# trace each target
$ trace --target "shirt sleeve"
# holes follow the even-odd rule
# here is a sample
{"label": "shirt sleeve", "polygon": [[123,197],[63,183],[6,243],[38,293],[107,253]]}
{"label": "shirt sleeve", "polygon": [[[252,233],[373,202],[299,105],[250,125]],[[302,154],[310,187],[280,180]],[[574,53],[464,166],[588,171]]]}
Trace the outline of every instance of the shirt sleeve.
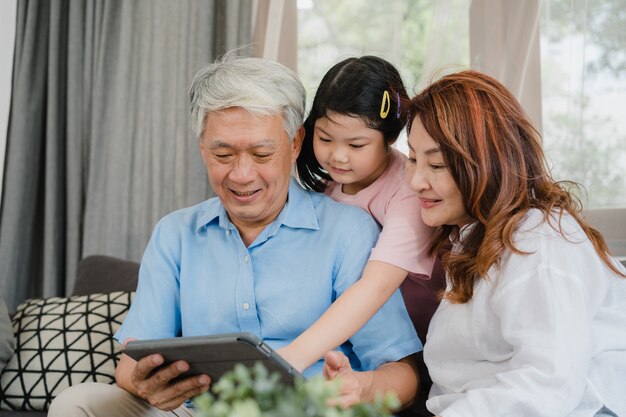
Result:
{"label": "shirt sleeve", "polygon": [[170,215],[161,220],[155,228],[145,251],[140,267],[137,291],[127,315],[122,325],[114,337],[121,343],[128,338],[143,339],[153,339],[179,336],[181,331],[179,280],[180,258],[180,235],[176,229],[174,218]]}
{"label": "shirt sleeve", "polygon": [[412,192],[409,194],[405,192],[392,197],[390,201],[384,216],[382,232],[369,260],[383,261],[415,274],[423,275],[429,278],[433,269],[435,258],[428,255],[429,246],[434,229],[424,224],[421,218],[419,200],[416,194]]}
{"label": "shirt sleeve", "polygon": [[[565,416],[575,408],[584,391],[591,355],[591,319],[594,302],[582,277],[576,275],[573,267],[568,270],[557,269],[558,261],[539,265],[531,271],[515,276],[501,277],[503,285],[496,287],[490,307],[500,320],[500,328],[492,331],[500,331],[505,341],[511,345],[510,356],[499,358],[508,370],[497,373],[493,382],[469,390],[460,398],[440,413],[443,417],[501,417],[524,417],[528,416],[543,417]],[[525,255],[512,255],[512,257],[520,257]]]}
{"label": "shirt sleeve", "polygon": [[[385,363],[399,360],[414,353],[422,350],[422,345],[418,338],[408,314],[399,290],[398,289],[383,306],[358,332],[349,339],[352,350],[359,359],[362,370],[372,370]],[[342,260],[336,275],[334,286],[337,298],[352,284],[361,277],[362,272],[368,260],[371,248],[375,243],[379,233],[377,225],[370,216],[363,212],[363,216],[349,234],[345,236]]]}

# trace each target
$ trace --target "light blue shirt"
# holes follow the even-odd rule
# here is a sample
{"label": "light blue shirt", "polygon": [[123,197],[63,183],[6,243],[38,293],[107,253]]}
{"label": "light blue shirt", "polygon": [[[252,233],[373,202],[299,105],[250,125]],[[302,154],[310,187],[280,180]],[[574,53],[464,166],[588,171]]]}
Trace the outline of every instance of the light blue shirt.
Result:
{"label": "light blue shirt", "polygon": [[[305,191],[292,179],[289,190],[288,201],[275,221],[268,225],[247,248],[218,198],[213,198],[192,207],[173,212],[162,219],[156,226],[141,263],[137,292],[127,317],[115,337],[119,342],[129,338],[145,339],[241,332],[250,332],[257,335],[274,348],[286,345],[316,321],[338,296],[359,278],[379,234],[379,228],[373,219],[362,209],[335,202],[323,194]],[[399,360],[422,349],[399,292],[392,297],[367,324],[342,347],[356,370],[371,370],[386,362]],[[305,376],[320,373],[323,365],[322,360],[305,371]]]}

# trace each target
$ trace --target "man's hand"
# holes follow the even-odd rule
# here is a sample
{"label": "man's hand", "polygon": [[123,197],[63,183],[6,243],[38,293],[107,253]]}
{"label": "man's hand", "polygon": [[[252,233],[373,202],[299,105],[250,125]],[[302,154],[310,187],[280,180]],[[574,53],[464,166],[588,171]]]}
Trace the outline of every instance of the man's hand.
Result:
{"label": "man's hand", "polygon": [[372,374],[369,372],[357,372],[352,370],[349,360],[343,352],[337,351],[330,351],[324,356],[325,363],[323,369],[323,377],[329,380],[339,378],[341,382],[340,396],[333,403],[345,408],[366,400],[371,397],[369,390],[372,386],[371,381]]}
{"label": "man's hand", "polygon": [[195,376],[173,381],[189,369],[189,364],[184,361],[177,361],[159,369],[165,360],[160,354],[153,354],[136,361],[126,355],[123,355],[116,371],[116,378],[118,385],[157,408],[162,410],[169,411],[176,409],[189,399],[207,391],[210,385],[210,378],[206,375]]}
{"label": "man's hand", "polygon": [[395,392],[403,407],[410,405],[419,389],[419,379],[415,365],[414,354],[398,361],[385,363],[373,371],[357,372],[353,371],[346,355],[338,351],[333,351],[326,353],[323,374],[326,379],[342,378],[343,382],[340,396],[337,401],[339,405],[347,407],[359,402],[373,401],[377,394],[384,394],[390,392]]}

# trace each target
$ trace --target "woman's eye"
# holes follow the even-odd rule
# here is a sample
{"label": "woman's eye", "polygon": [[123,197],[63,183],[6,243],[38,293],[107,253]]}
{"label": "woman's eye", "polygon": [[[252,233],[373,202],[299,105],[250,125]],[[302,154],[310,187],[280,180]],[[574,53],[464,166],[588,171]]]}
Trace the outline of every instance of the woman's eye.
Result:
{"label": "woman's eye", "polygon": [[331,140],[327,138],[319,137],[319,141],[326,143],[330,143],[331,141]]}
{"label": "woman's eye", "polygon": [[430,167],[434,170],[438,170],[445,169],[445,165],[441,164],[430,164]]}
{"label": "woman's eye", "polygon": [[358,144],[350,144],[350,147],[354,149],[359,149],[364,147],[366,145]]}
{"label": "woman's eye", "polygon": [[412,157],[408,157],[407,162],[409,164],[414,164],[416,163],[416,159]]}

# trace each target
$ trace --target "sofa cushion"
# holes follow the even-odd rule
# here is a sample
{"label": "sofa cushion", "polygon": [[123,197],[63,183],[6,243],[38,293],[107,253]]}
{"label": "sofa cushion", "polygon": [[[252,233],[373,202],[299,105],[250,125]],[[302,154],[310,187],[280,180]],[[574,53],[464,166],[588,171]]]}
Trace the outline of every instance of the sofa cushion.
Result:
{"label": "sofa cushion", "polygon": [[14,340],[11,322],[8,310],[4,300],[0,297],[0,373],[13,354],[14,348]]}
{"label": "sofa cushion", "polygon": [[134,292],[114,292],[113,293],[28,300],[18,307],[12,319],[12,324],[16,342],[15,353],[0,376],[0,409],[17,410],[46,410],[54,397],[67,387],[81,382],[92,381],[114,383],[114,372],[120,353],[120,347],[113,338],[113,334],[118,330],[128,310]]}
{"label": "sofa cushion", "polygon": [[81,295],[97,293],[107,293],[117,291],[135,291],[137,284],[139,268],[139,263],[108,256],[100,255],[91,255],[80,260],[77,266],[76,279],[73,289],[72,295]]}

